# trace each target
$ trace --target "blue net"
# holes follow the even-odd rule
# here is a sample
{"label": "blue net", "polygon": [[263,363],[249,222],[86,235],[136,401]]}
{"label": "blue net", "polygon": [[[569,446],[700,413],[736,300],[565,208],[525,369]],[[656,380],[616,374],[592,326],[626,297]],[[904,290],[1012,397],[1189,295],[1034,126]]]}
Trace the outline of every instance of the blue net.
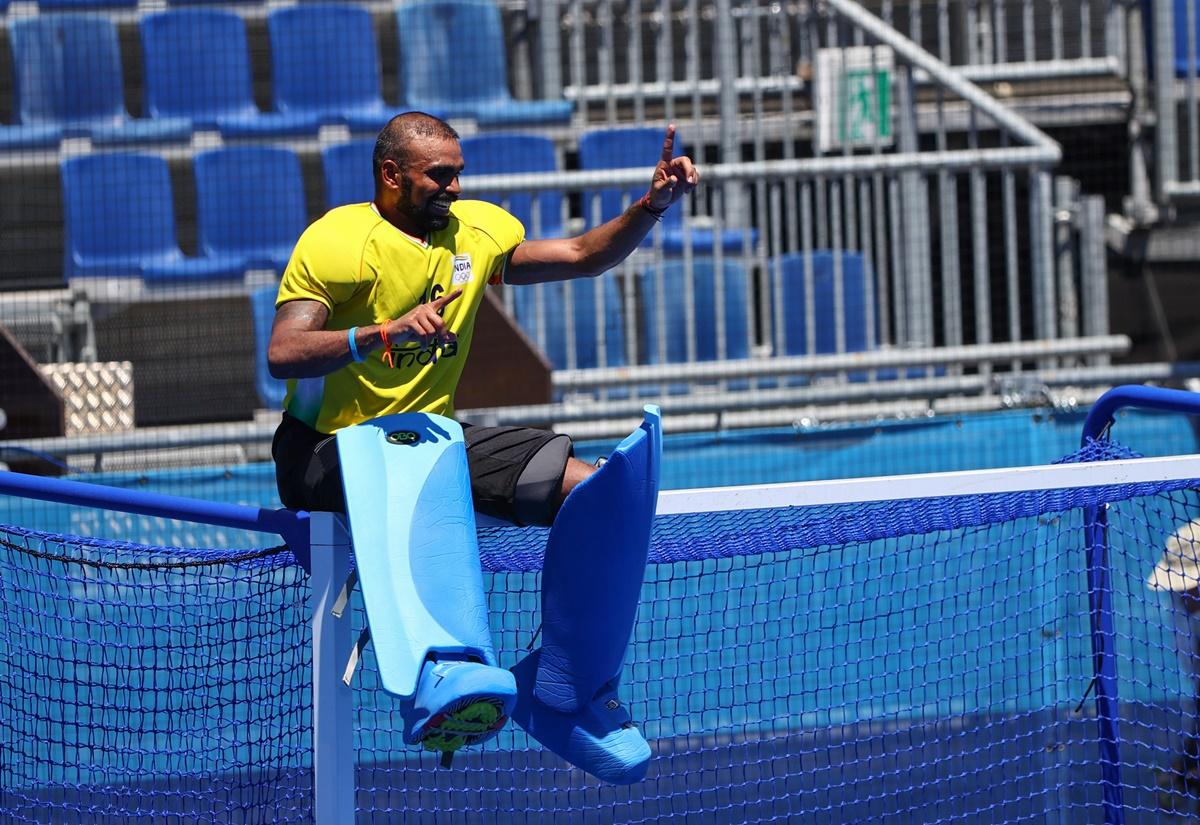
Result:
{"label": "blue net", "polygon": [[[354,686],[358,823],[534,822],[989,822],[1106,821],[1106,791],[1116,781],[1126,822],[1165,822],[1200,805],[1196,781],[1195,651],[1183,594],[1149,583],[1173,535],[1200,515],[1195,479],[1144,484],[663,517],[656,522],[642,605],[623,677],[622,695],[655,751],[648,778],[631,788],[600,785],[545,751],[514,726],[443,770],[435,757],[402,744],[399,705],[381,689],[370,646]],[[6,652],[0,674],[0,814],[15,822],[310,822],[312,816],[305,580],[285,551],[178,551],[32,534],[9,528],[2,537],[0,632]],[[481,549],[495,641],[504,665],[513,665],[533,641],[539,622],[541,531],[503,528],[483,532]],[[1107,505],[1120,742],[1115,762],[1105,765],[1097,710],[1085,532],[1086,508]],[[1128,450],[1094,445],[1070,460],[1128,457]],[[350,616],[358,628],[367,621],[356,598]]]}
{"label": "blue net", "polygon": [[311,822],[311,659],[307,625],[307,581],[288,550],[282,548],[236,552],[159,548],[0,528],[0,762],[0,822],[66,825],[108,823],[302,823]]}

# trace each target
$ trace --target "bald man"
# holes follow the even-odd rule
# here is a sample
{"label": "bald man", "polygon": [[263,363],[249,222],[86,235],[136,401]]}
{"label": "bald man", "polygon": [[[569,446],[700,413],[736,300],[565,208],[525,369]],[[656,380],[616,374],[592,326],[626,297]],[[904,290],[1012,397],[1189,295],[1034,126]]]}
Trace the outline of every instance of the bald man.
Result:
{"label": "bald man", "polygon": [[[459,176],[465,166],[457,134],[447,123],[425,114],[408,113],[394,117],[380,133],[374,152],[374,200],[332,209],[301,236],[282,278],[268,354],[271,374],[288,380],[285,409],[272,446],[281,501],[291,509],[346,511],[336,432],[393,413],[426,413],[454,417],[454,395],[472,342],[476,311],[489,284],[525,284],[597,276],[628,257],[669,207],[695,187],[699,175],[688,157],[674,158],[674,126],[669,126],[646,194],[621,215],[577,237],[529,241],[519,220],[487,201],[460,200]],[[517,427],[484,427],[462,422],[474,508],[488,515],[522,525],[552,525],[566,496],[595,469],[573,457],[570,438],[553,432]],[[517,684],[512,674],[481,662],[438,658],[423,664],[406,723],[405,740],[448,753],[494,736],[517,705]],[[588,736],[567,738],[568,744],[586,740],[584,748],[559,746],[567,760],[604,777],[623,754],[632,764],[615,773],[613,781],[633,781],[643,774],[651,751],[620,709],[613,681],[597,722],[591,703],[575,716],[536,706],[537,730],[586,729]],[[625,645],[631,630],[605,615],[587,619],[606,623]],[[644,564],[646,547],[614,548],[614,564],[622,553]],[[631,563],[621,567],[640,585],[640,567]],[[568,578],[545,588],[563,590],[579,583]],[[547,556],[572,550],[548,546]]]}

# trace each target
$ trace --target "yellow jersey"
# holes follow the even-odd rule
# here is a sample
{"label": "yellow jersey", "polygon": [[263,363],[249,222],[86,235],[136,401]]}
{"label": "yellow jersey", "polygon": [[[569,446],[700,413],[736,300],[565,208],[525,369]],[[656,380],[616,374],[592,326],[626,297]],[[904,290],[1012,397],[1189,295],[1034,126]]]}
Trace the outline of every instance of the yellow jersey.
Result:
{"label": "yellow jersey", "polygon": [[453,343],[426,347],[417,341],[390,345],[393,366],[387,364],[382,347],[370,353],[363,362],[349,364],[325,376],[289,380],[284,409],[314,429],[327,434],[382,415],[405,412],[425,412],[453,416],[455,391],[472,341],[476,313],[488,283],[499,283],[512,250],[524,240],[523,224],[500,207],[481,201],[456,201],[448,225],[422,239],[408,235],[382,218],[369,202],[336,207],[314,223],[301,235],[282,278],[275,306],[297,299],[318,301],[330,309],[326,329],[339,330],[384,323],[460,287],[464,294],[444,308],[445,326],[458,337]]}

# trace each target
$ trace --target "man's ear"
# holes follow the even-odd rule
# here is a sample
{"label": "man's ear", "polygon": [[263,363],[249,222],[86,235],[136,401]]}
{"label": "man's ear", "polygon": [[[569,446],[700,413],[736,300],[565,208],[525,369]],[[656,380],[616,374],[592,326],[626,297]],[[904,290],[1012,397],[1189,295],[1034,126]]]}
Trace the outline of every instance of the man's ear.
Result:
{"label": "man's ear", "polygon": [[380,174],[384,188],[400,190],[403,172],[396,161],[387,159],[381,162],[380,170]]}

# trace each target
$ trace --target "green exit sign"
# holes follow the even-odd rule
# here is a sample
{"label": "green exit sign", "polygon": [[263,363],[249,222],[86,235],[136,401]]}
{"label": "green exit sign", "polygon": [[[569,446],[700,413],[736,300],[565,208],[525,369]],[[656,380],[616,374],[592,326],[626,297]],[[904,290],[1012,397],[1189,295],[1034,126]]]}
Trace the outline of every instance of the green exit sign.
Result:
{"label": "green exit sign", "polygon": [[893,102],[891,90],[894,64],[891,50],[886,47],[852,47],[841,49],[822,49],[818,51],[816,85],[817,151],[824,152],[850,147],[891,146],[893,139]]}

